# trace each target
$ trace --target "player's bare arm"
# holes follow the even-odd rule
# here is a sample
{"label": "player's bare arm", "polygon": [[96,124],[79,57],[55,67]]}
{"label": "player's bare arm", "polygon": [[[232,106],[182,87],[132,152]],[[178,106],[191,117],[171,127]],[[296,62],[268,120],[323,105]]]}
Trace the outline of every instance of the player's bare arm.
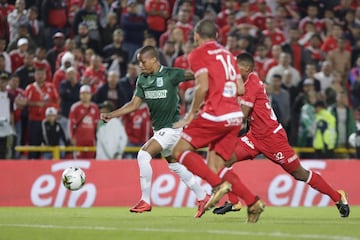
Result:
{"label": "player's bare arm", "polygon": [[183,127],[190,123],[195,116],[198,112],[205,98],[206,94],[208,90],[208,78],[207,73],[200,73],[195,79],[196,84],[195,89],[194,97],[189,111],[183,119],[174,124],[174,128],[178,128]]}
{"label": "player's bare arm", "polygon": [[192,73],[194,72],[189,71],[185,71],[185,81],[188,81],[196,79],[195,78],[194,74]]}
{"label": "player's bare arm", "polygon": [[241,96],[244,94],[245,90],[243,81],[241,76],[239,76],[236,83],[237,83],[238,95]]}
{"label": "player's bare arm", "polygon": [[248,118],[252,109],[252,108],[243,104],[241,104],[242,111],[244,115],[244,119]]}
{"label": "player's bare arm", "polygon": [[137,96],[133,96],[132,100],[120,108],[109,113],[101,113],[100,118],[104,121],[106,122],[113,118],[122,116],[132,112],[139,108],[142,102],[142,100],[141,98]]}

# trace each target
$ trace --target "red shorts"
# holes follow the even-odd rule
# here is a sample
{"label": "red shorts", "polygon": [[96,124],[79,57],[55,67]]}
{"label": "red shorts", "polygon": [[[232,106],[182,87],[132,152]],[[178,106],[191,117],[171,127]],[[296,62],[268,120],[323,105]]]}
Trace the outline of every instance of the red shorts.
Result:
{"label": "red shorts", "polygon": [[252,135],[251,131],[246,134],[238,139],[238,143],[235,150],[236,157],[238,161],[253,159],[261,153],[269,159],[275,163],[280,165],[283,169],[289,173],[291,173],[297,169],[301,165],[298,157],[290,145],[289,145],[287,136],[285,131],[282,129],[274,134],[267,136],[262,139],[256,138]]}
{"label": "red shorts", "polygon": [[210,145],[212,150],[214,150],[218,154],[225,160],[229,160],[233,153],[238,140],[237,136],[240,130],[241,124],[241,118],[239,118],[239,123],[230,122],[226,121],[216,122],[208,120],[200,116],[199,116],[191,122],[183,131],[181,134],[181,137],[192,145],[196,149],[209,146]]}

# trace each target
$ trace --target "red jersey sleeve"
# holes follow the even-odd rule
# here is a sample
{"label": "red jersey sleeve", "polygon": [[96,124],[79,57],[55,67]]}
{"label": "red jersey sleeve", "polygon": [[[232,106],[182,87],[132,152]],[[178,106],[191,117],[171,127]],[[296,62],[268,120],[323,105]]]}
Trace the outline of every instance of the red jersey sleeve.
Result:
{"label": "red jersey sleeve", "polygon": [[207,68],[205,64],[202,59],[203,59],[199,51],[194,50],[189,56],[189,63],[190,67],[194,74],[196,76],[201,73],[203,72],[207,72]]}

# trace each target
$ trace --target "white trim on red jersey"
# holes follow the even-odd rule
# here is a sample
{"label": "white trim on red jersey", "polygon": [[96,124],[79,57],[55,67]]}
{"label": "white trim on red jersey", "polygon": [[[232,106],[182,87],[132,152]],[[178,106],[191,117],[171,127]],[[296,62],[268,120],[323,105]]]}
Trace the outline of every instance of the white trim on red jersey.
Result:
{"label": "white trim on red jersey", "polygon": [[205,119],[206,119],[210,121],[216,122],[220,122],[235,118],[242,118],[244,116],[242,112],[240,111],[238,112],[233,112],[218,116],[212,115],[208,113],[204,112],[200,115]]}
{"label": "white trim on red jersey", "polygon": [[203,73],[207,73],[208,71],[208,69],[206,68],[203,68],[199,69],[199,70],[195,72],[194,76],[196,77],[201,74]]}

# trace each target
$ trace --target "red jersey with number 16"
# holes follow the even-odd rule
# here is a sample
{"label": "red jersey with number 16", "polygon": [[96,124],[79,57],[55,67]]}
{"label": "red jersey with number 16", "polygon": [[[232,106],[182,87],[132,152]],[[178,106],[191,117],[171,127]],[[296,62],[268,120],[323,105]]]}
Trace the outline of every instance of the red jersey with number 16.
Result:
{"label": "red jersey with number 16", "polygon": [[258,138],[262,138],[272,133],[276,133],[283,128],[277,120],[277,118],[271,106],[270,100],[267,96],[263,83],[255,72],[251,72],[248,76],[244,84],[245,92],[243,96],[242,95],[240,103],[252,108],[248,115],[248,119],[250,126],[250,130],[254,137]]}
{"label": "red jersey with number 16", "polygon": [[201,115],[205,118],[212,121],[224,121],[233,118],[242,117],[243,115],[238,101],[237,86],[236,82],[240,76],[235,57],[227,50],[215,41],[210,41],[200,46],[194,50],[192,52],[189,56],[189,64],[192,71],[194,72],[195,76],[206,72],[208,75],[208,91],[205,97],[205,103]]}

